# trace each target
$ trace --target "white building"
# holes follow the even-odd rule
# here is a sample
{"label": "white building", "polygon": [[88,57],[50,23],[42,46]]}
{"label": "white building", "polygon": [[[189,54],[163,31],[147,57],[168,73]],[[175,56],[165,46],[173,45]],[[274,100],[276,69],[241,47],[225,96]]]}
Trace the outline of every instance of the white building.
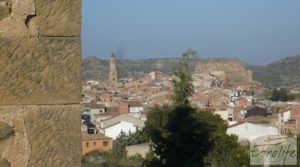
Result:
{"label": "white building", "polygon": [[134,133],[135,131],[136,133],[136,129],[140,129],[144,127],[144,121],[142,121],[142,120],[129,115],[130,114],[121,114],[107,119],[105,120],[100,121],[100,125],[99,130],[103,135],[116,139],[122,131],[127,134],[130,132]]}
{"label": "white building", "polygon": [[140,101],[128,101],[129,114],[130,113],[138,113],[143,111],[144,110],[143,105]]}
{"label": "white building", "polygon": [[229,135],[233,134],[238,136],[238,141],[251,141],[256,138],[259,137],[270,135],[278,135],[279,133],[279,132],[278,128],[274,127],[269,124],[256,124],[245,122],[241,123],[240,123],[230,126],[227,130],[227,134]]}
{"label": "white building", "polygon": [[90,115],[91,119],[91,122],[95,123],[95,114],[104,113],[105,111],[105,106],[100,104],[85,104],[83,108],[84,112],[81,114],[85,114]]}
{"label": "white building", "polygon": [[286,121],[287,123],[290,118],[291,116],[291,111],[289,110],[282,112],[278,114],[278,118],[279,124],[284,124]]}
{"label": "white building", "polygon": [[101,82],[93,80],[89,80],[88,82],[87,80],[87,84],[92,85],[97,85]]}

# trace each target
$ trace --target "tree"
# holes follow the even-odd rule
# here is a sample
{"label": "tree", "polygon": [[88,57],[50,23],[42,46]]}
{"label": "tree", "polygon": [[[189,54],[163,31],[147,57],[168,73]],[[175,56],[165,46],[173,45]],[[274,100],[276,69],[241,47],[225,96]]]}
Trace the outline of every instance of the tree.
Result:
{"label": "tree", "polygon": [[[228,164],[245,164],[242,162],[240,163],[234,162],[240,154],[244,155],[242,151],[239,155],[239,148],[236,137],[227,135],[225,122],[220,117],[207,112],[198,112],[190,106],[189,98],[193,92],[192,78],[187,65],[188,54],[184,54],[182,59],[173,70],[176,78],[173,82],[174,89],[173,104],[169,106],[167,105],[160,107],[156,106],[149,112],[145,126],[145,131],[150,137],[154,145],[154,151],[159,158],[156,158],[152,161],[147,160],[146,166],[153,166],[157,167],[161,166],[168,167],[178,166],[183,167],[196,167],[208,165],[213,163],[217,166],[225,162]],[[222,154],[218,152],[222,150]]]}
{"label": "tree", "polygon": [[278,89],[280,90],[274,89],[273,89],[272,93],[271,100],[276,101],[281,101],[285,102],[287,101],[294,100],[295,98],[295,96],[287,91],[286,89],[282,88]]}
{"label": "tree", "polygon": [[207,157],[206,161],[208,165],[208,166],[223,167],[238,167],[249,166],[249,156],[248,152],[247,152],[249,148],[240,146],[237,142],[237,137],[233,135],[229,135],[231,136],[225,134],[215,139],[214,146]]}
{"label": "tree", "polygon": [[278,93],[277,89],[273,89],[272,93],[271,100],[275,101],[279,101],[280,97],[279,92]]}
{"label": "tree", "polygon": [[113,141],[113,149],[106,155],[105,156],[106,162],[108,165],[115,166],[121,166],[119,167],[125,166],[129,167],[130,166],[141,166],[143,162],[143,159],[139,156],[138,155],[133,157],[127,157],[126,146],[134,145],[136,144],[149,143],[150,141],[149,137],[147,135],[143,130],[138,129],[137,128],[135,133],[129,132],[127,135],[125,132],[121,131],[121,132],[117,138]]}
{"label": "tree", "polygon": [[192,77],[188,67],[188,60],[190,56],[191,53],[187,52],[183,55],[183,56],[182,60],[177,63],[173,68],[173,73],[176,78],[173,81],[173,87],[175,95],[172,97],[173,103],[173,104],[178,105],[187,105],[190,103],[189,102],[188,98],[192,95],[194,90],[192,82]]}

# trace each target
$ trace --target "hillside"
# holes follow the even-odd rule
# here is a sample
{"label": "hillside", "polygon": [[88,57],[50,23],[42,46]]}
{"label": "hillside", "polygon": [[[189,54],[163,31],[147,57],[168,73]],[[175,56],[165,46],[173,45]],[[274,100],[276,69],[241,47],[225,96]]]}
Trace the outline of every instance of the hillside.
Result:
{"label": "hillside", "polygon": [[[179,59],[175,58],[162,58],[160,59],[155,59],[135,60],[137,61],[131,60],[117,60],[117,63],[116,61],[118,72],[119,78],[129,77],[138,78],[142,76],[145,73],[153,71],[160,71],[168,73],[171,71],[172,67]],[[89,57],[85,59],[84,58],[82,68],[83,66],[83,79],[86,80],[94,79],[95,80],[106,80],[108,77],[108,70],[109,66],[107,60],[101,60],[95,57]],[[190,62],[191,66],[191,69],[195,69],[196,62],[199,62],[197,61],[192,61]]]}
{"label": "hillside", "polygon": [[[298,56],[290,57],[276,61],[270,64],[265,66],[251,65],[245,65],[246,68],[252,70],[254,73],[254,79],[260,82],[266,86],[277,87],[281,86],[291,88],[300,87],[300,55]],[[157,70],[164,72],[170,72],[173,65],[179,60],[175,58],[163,58],[159,59],[149,59],[133,61],[134,60],[117,60],[117,66],[120,78],[127,77],[132,77],[136,78],[141,77],[144,73]],[[108,77],[108,69],[109,65],[107,60],[101,60],[95,57],[89,57],[83,60],[83,79],[86,80],[94,79],[99,80],[106,80]],[[195,70],[195,66],[200,60],[194,60],[190,62],[191,66],[191,70]],[[201,59],[201,61],[205,61],[208,59]]]}
{"label": "hillside", "polygon": [[300,87],[300,55],[296,56],[290,57],[288,57],[272,63],[268,65],[264,66],[250,65],[246,66],[254,72],[254,79],[261,82],[263,85],[273,87],[282,87],[293,88]]}

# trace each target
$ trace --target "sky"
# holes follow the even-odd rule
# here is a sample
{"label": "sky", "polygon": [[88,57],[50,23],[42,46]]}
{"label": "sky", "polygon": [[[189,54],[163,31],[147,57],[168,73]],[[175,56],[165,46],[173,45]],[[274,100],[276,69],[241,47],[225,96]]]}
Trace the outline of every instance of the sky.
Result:
{"label": "sky", "polygon": [[195,49],[201,58],[225,57],[223,58],[235,57],[247,63],[261,65],[290,56],[300,55],[300,0],[185,0],[83,0],[82,41],[82,52],[83,58],[90,56],[95,56],[101,59],[107,59],[113,51],[117,58],[128,59],[165,58],[180,57],[183,52],[190,48]]}

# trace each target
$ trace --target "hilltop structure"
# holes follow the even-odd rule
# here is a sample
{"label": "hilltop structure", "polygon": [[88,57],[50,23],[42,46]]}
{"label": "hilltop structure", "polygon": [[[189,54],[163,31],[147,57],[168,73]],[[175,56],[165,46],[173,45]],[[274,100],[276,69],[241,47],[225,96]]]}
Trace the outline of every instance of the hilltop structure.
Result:
{"label": "hilltop structure", "polygon": [[112,54],[110,58],[109,65],[110,66],[109,69],[109,81],[112,83],[117,83],[118,79],[116,64],[116,60],[114,54]]}
{"label": "hilltop structure", "polygon": [[196,73],[208,73],[211,75],[222,78],[225,78],[229,80],[230,84],[253,83],[253,72],[249,70],[246,70],[241,62],[237,59],[223,59],[221,60],[209,60],[205,62],[200,62],[196,67]]}

